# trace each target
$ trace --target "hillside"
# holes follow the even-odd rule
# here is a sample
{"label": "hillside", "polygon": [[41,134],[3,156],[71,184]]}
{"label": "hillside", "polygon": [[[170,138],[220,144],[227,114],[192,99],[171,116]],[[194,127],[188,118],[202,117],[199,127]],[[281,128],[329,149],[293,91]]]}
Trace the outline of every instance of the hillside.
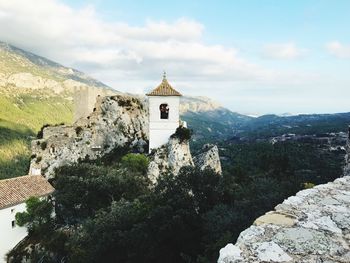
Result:
{"label": "hillside", "polygon": [[251,119],[251,121],[247,122],[242,126],[240,131],[237,131],[237,135],[241,137],[258,138],[266,138],[281,135],[285,133],[302,134],[318,134],[334,132],[347,132],[347,125],[350,124],[350,113],[325,114],[312,114],[308,115],[304,114],[292,116],[288,116],[266,115]]}
{"label": "hillside", "polygon": [[[0,145],[0,179],[22,175],[28,172],[30,156],[29,143],[44,124],[72,123],[74,112],[73,101],[75,88],[86,87],[90,89],[110,89],[109,87],[77,70],[66,67],[47,59],[2,42],[0,42]],[[207,136],[214,136],[231,134],[231,125],[234,121],[235,114],[206,98],[185,97],[182,102],[182,114],[184,119],[191,123],[191,128],[195,128],[199,132],[195,135],[200,138]],[[227,115],[224,122],[221,126],[214,120],[221,116]]]}
{"label": "hillside", "polygon": [[[221,159],[222,177],[210,170],[182,169],[177,176],[159,174],[157,187],[151,187],[151,178],[145,176],[148,164],[154,163],[157,167],[167,169],[163,162],[171,155],[175,168],[189,156],[188,140],[177,152],[182,154],[174,158],[174,148],[160,148],[160,152],[150,156],[127,154],[122,150],[120,142],[134,142],[136,136],[146,139],[147,107],[135,105],[134,96],[121,103],[120,96],[101,97],[104,107],[99,104],[89,118],[81,119],[71,127],[60,126],[45,129],[42,138],[35,141],[33,156],[29,150],[29,143],[44,124],[72,123],[74,112],[73,102],[75,87],[95,88],[100,83],[78,73],[76,77],[61,72],[58,68],[64,68],[63,72],[77,72],[31,54],[6,46],[0,51],[6,54],[7,65],[1,73],[0,90],[0,178],[19,176],[27,172],[30,160],[32,165],[42,165],[44,174],[53,176],[54,168],[60,167],[53,182],[56,189],[57,215],[61,221],[51,230],[53,239],[34,239],[47,249],[41,257],[57,256],[62,259],[70,258],[74,262],[95,262],[101,260],[105,262],[162,262],[172,254],[172,262],[213,262],[217,259],[219,248],[236,239],[241,231],[249,226],[255,218],[270,210],[284,199],[302,189],[333,180],[341,175],[344,158],[344,133],[350,120],[350,113],[326,115],[304,115],[285,117],[270,115],[254,118],[234,113],[205,97],[183,97],[181,104],[181,116],[193,131],[191,152],[197,155],[204,143],[216,142],[216,157]],[[287,134],[313,135],[306,141]],[[60,229],[62,225],[71,226],[72,232],[67,236],[67,232]],[[99,152],[109,151],[103,158],[99,158]],[[17,250],[11,256],[23,256]],[[122,122],[116,117],[127,116]],[[209,151],[209,157],[213,157],[213,151]],[[77,163],[69,167],[72,160]]]}
{"label": "hillside", "polygon": [[[44,124],[72,123],[74,112],[73,102],[75,88],[81,88],[111,90],[106,85],[74,69],[68,68],[47,59],[4,43],[0,42],[0,154],[0,178],[19,176],[27,173],[30,158],[29,143]],[[194,150],[200,149],[204,143],[226,141],[269,139],[273,137],[288,133],[305,134],[312,134],[345,131],[350,120],[350,113],[315,115],[303,115],[284,117],[269,115],[254,118],[230,111],[219,104],[205,97],[183,97],[181,101],[181,118],[188,122],[188,127],[194,131],[192,143]]]}
{"label": "hillside", "polygon": [[68,68],[54,62],[4,43],[0,41],[0,145],[0,179],[5,178],[23,175],[28,171],[30,153],[29,148],[29,142],[36,134],[44,124],[71,123],[73,118],[73,92],[75,87],[90,85],[93,87],[99,87],[103,88],[107,86],[95,80],[76,70]]}

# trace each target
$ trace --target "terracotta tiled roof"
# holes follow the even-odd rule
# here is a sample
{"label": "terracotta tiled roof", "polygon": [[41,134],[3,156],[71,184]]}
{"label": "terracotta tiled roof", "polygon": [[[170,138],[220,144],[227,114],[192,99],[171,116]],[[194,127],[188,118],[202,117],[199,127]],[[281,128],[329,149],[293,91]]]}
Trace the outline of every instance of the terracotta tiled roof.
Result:
{"label": "terracotta tiled roof", "polygon": [[182,94],[175,90],[168,82],[165,76],[164,74],[164,76],[161,84],[153,90],[147,94],[145,95],[150,96],[182,96]]}
{"label": "terracotta tiled roof", "polygon": [[26,201],[30,197],[34,196],[39,197],[47,195],[53,192],[54,188],[51,185],[43,176],[39,175],[27,175],[29,176],[24,176],[8,179],[0,180],[0,209],[15,205]]}

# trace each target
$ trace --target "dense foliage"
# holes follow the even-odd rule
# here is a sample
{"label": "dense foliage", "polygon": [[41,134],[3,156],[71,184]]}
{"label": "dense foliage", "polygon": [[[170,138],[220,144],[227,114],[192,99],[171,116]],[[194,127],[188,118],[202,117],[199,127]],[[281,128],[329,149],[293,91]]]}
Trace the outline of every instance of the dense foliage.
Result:
{"label": "dense foliage", "polygon": [[41,200],[36,197],[30,197],[26,202],[26,211],[17,213],[15,217],[16,217],[16,223],[20,226],[26,226],[30,235],[41,236],[46,235],[52,233],[53,225],[53,207],[51,203],[45,199]]}
{"label": "dense foliage", "polygon": [[[234,242],[241,231],[250,225],[254,219],[270,210],[284,199],[302,189],[331,180],[341,175],[342,154],[329,151],[320,145],[308,143],[287,142],[273,144],[255,143],[225,144],[220,146],[224,173],[220,176],[209,170],[201,171],[192,167],[184,167],[178,176],[167,174],[160,177],[156,185],[152,185],[145,175],[148,162],[147,156],[139,154],[128,154],[111,164],[96,162],[83,163],[59,168],[53,182],[56,189],[56,231],[50,244],[45,247],[59,258],[71,262],[210,262],[217,261],[219,249],[229,242]],[[62,227],[70,230],[62,233]]]}

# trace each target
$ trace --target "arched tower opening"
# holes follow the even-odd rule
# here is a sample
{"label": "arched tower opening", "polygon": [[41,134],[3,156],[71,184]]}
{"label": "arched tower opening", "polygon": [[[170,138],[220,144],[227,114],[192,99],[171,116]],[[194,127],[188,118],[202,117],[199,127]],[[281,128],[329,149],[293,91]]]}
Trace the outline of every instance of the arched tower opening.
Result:
{"label": "arched tower opening", "polygon": [[162,103],[162,105],[161,103],[159,107],[160,113],[160,119],[168,119],[169,117],[169,107],[167,103]]}

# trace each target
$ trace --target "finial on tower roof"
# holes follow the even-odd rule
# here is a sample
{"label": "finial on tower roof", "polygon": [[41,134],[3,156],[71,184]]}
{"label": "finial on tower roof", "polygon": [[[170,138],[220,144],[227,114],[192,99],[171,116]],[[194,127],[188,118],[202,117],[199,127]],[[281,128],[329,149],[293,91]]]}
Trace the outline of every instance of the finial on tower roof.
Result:
{"label": "finial on tower roof", "polygon": [[173,88],[171,86],[168,82],[166,78],[166,73],[164,70],[163,75],[163,79],[160,85],[156,88],[150,92],[145,95],[149,96],[182,96],[180,93]]}

